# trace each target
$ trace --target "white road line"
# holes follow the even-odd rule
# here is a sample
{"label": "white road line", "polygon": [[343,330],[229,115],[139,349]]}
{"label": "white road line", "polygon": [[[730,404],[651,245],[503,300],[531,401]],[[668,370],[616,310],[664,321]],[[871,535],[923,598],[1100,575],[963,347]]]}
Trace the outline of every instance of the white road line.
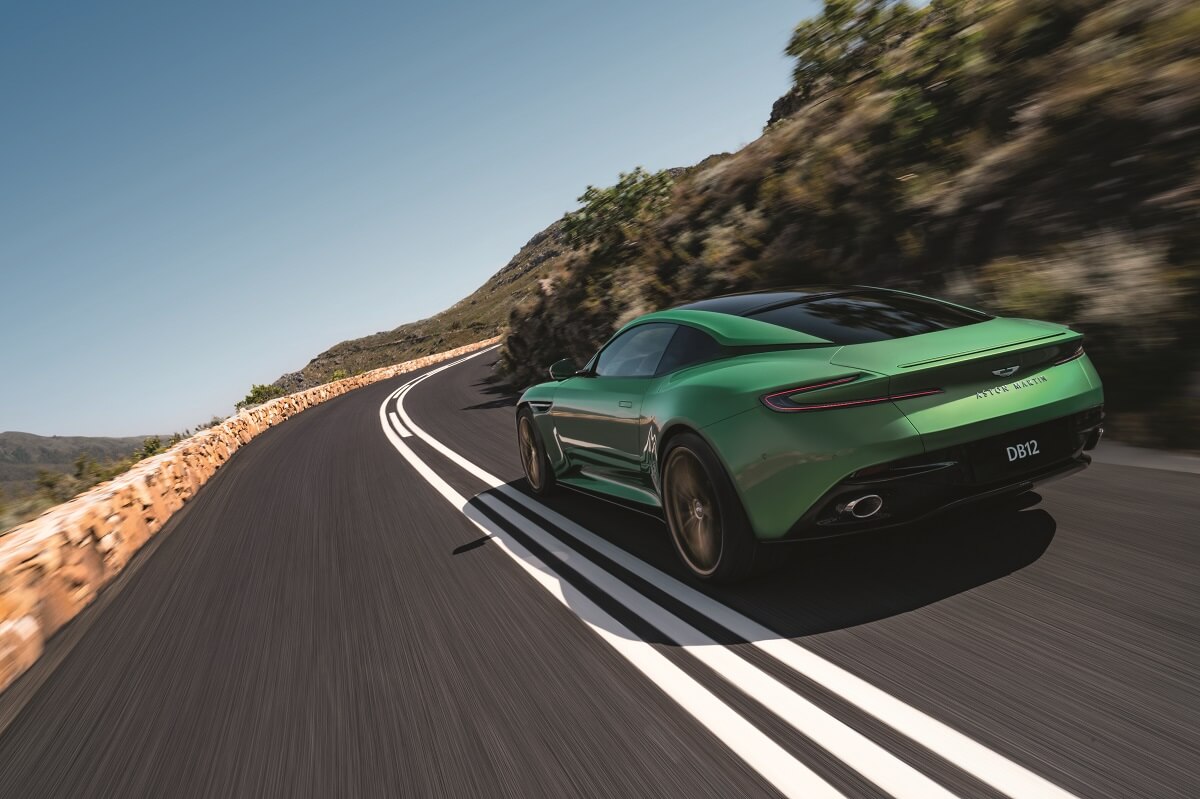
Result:
{"label": "white road line", "polygon": [[[937,783],[744,659],[731,652],[714,639],[697,629],[564,543],[560,539],[494,497],[480,496],[477,500],[528,535],[560,561],[571,566],[585,579],[664,634],[727,681],[764,706],[799,732],[817,743],[873,783],[899,799],[952,799],[953,795]],[[401,403],[411,388],[423,380],[422,376],[394,393]],[[482,520],[487,518],[472,509],[468,516]]]}
{"label": "white road line", "polygon": [[488,485],[567,532],[571,536],[724,627],[782,663],[996,789],[1012,797],[1045,797],[1049,799],[1074,799],[1073,794],[880,689],[795,642],[785,638],[740,613],[681,582],[513,488],[431,436],[412,420],[403,406],[404,395],[423,380],[484,352],[480,352],[421,375],[395,392],[398,413],[414,434],[446,457]]}
{"label": "white road line", "polygon": [[406,428],[394,411],[388,413],[388,417],[396,433],[401,437],[411,437],[412,433]]}
{"label": "white road line", "polygon": [[567,563],[586,579],[675,642],[677,646],[699,660],[723,678],[876,785],[898,799],[950,799],[953,794],[888,751],[821,709],[785,685],[647,597],[537,525],[505,504],[491,497],[476,497],[479,501],[530,536],[562,562]]}
{"label": "white road line", "polygon": [[561,603],[570,609],[599,636],[783,794],[790,797],[811,797],[815,799],[835,799],[844,796],[647,643],[638,638],[609,614],[565,582],[505,530],[468,506],[468,501],[441,478],[408,447],[387,423],[385,412],[389,397],[380,408],[380,422],[389,441],[422,477],[483,532],[492,536],[500,548]]}

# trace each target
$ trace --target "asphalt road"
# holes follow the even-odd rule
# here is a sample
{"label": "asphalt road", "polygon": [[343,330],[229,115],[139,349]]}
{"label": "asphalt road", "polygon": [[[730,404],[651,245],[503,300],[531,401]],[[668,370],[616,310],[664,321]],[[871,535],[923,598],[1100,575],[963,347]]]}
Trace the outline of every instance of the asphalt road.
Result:
{"label": "asphalt road", "polygon": [[1192,797],[1200,795],[1200,545],[1200,475],[1101,464],[1017,502],[975,510],[916,529],[792,548],[771,573],[748,585],[700,592],[682,574],[658,520],[569,492],[541,506],[520,492],[510,397],[490,384],[491,354],[431,373],[396,399],[412,375],[354,392],[296,417],[242,448],[94,606],[54,638],[45,659],[0,698],[0,796],[512,796],[970,796]]}

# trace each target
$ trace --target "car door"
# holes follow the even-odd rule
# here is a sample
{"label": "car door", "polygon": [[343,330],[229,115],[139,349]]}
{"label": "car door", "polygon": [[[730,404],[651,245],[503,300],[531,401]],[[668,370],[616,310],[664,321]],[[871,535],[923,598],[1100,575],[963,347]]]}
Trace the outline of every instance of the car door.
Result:
{"label": "car door", "polygon": [[630,328],[609,342],[598,354],[584,372],[563,382],[557,387],[551,412],[556,440],[570,463],[588,476],[603,480],[612,480],[629,485],[639,482],[641,443],[639,439],[639,420],[643,398],[676,327],[665,323],[650,323]]}

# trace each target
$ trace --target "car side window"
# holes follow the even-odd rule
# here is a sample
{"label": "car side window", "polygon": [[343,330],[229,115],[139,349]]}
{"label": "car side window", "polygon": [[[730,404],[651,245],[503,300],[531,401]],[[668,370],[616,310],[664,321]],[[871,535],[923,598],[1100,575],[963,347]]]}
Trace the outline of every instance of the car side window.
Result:
{"label": "car side window", "polygon": [[710,336],[701,330],[685,325],[679,325],[658,366],[657,374],[666,374],[690,366],[710,361],[720,357],[722,347]]}
{"label": "car side window", "polygon": [[676,325],[657,323],[636,326],[609,343],[597,356],[594,373],[599,376],[628,377],[649,377],[655,374],[664,353],[676,330]]}

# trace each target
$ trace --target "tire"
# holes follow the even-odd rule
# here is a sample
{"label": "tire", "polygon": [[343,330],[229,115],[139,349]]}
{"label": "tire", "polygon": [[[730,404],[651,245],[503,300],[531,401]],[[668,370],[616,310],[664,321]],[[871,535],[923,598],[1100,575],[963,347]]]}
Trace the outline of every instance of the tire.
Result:
{"label": "tire", "polygon": [[688,432],[671,438],[664,456],[661,482],[664,513],[673,543],[683,563],[697,579],[717,583],[737,582],[754,573],[758,544],[732,482],[716,455],[698,435]]}
{"label": "tire", "polygon": [[517,413],[517,431],[518,453],[527,482],[535,496],[545,496],[553,492],[556,485],[556,479],[544,446],[541,434],[528,407],[523,407]]}

